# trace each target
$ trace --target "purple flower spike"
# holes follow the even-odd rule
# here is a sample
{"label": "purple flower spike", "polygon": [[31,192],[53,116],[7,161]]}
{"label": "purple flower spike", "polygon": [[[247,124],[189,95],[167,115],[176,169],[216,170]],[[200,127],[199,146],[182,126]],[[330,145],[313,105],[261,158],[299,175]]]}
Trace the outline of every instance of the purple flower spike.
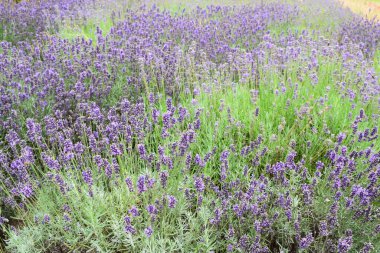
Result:
{"label": "purple flower spike", "polygon": [[202,178],[200,177],[196,177],[195,180],[194,184],[197,191],[201,193],[202,192],[205,190],[205,186]]}
{"label": "purple flower spike", "polygon": [[87,185],[88,184],[90,186],[92,186],[93,183],[92,174],[91,170],[87,170],[82,172],[83,179]]}
{"label": "purple flower spike", "polygon": [[168,201],[168,207],[172,209],[173,208],[175,208],[177,201],[177,200],[174,196],[170,195],[167,197]]}
{"label": "purple flower spike", "polygon": [[152,236],[153,232],[153,230],[151,226],[147,227],[144,231],[144,232],[147,238],[150,238]]}
{"label": "purple flower spike", "polygon": [[112,156],[113,155],[114,156],[118,156],[122,154],[122,152],[118,146],[118,144],[114,144],[116,143],[112,144],[111,144],[110,148]]}

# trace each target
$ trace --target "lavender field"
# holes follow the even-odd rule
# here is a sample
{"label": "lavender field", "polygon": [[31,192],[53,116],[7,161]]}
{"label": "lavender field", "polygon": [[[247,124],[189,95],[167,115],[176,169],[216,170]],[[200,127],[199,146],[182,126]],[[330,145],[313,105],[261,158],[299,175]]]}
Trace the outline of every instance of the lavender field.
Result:
{"label": "lavender field", "polygon": [[0,7],[0,252],[42,253],[149,252],[275,252],[380,253],[380,77],[380,21],[355,14],[335,0],[285,0],[195,1],[165,0],[160,1],[106,0],[2,0]]}

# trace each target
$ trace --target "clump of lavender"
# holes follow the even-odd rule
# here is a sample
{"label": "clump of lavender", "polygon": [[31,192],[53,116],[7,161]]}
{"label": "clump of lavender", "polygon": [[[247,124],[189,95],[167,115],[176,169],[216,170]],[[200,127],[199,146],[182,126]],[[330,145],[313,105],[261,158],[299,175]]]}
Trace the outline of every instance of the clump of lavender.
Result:
{"label": "clump of lavender", "polygon": [[[377,74],[372,60],[377,44],[377,23],[358,23],[353,30],[343,23],[341,32],[325,35],[323,30],[276,33],[272,28],[292,24],[300,15],[302,8],[288,4],[263,4],[255,6],[233,7],[212,6],[173,13],[153,6],[129,9],[123,13],[115,11],[111,19],[122,18],[108,32],[95,28],[95,41],[83,38],[69,40],[46,34],[48,13],[37,11],[32,18],[42,22],[35,40],[14,44],[4,41],[0,43],[0,189],[1,209],[0,224],[8,238],[6,247],[14,251],[22,251],[20,241],[39,248],[49,245],[61,245],[64,238],[71,250],[143,251],[148,248],[154,251],[200,251],[279,252],[284,249],[295,251],[344,252],[377,249],[379,183],[378,104],[380,95]],[[78,1],[49,1],[42,7],[50,8],[53,3],[63,12],[75,11]],[[14,14],[23,6],[39,6],[35,0],[14,7]],[[15,228],[15,217],[24,217],[25,222]],[[159,240],[145,240],[154,234]]]}

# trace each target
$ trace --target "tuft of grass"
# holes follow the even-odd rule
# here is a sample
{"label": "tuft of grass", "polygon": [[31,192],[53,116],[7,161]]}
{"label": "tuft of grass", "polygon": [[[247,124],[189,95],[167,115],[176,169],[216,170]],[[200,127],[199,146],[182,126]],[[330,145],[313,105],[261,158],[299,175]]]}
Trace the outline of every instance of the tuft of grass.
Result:
{"label": "tuft of grass", "polygon": [[72,26],[65,25],[60,29],[59,34],[60,37],[70,40],[73,40],[79,37],[82,37],[86,39],[90,39],[95,42],[94,45],[96,44],[96,30],[98,26],[104,33],[104,34],[108,34],[110,30],[113,26],[114,25],[111,19],[107,18],[101,21],[92,20],[88,20],[85,24],[76,24]]}

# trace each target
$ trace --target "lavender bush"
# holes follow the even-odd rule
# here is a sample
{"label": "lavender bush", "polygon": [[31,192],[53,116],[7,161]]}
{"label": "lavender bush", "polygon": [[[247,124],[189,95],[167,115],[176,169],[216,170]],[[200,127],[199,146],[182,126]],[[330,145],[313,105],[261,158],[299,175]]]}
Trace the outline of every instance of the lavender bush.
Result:
{"label": "lavender bush", "polygon": [[[271,252],[376,252],[380,247],[380,143],[377,130],[380,124],[379,41],[380,31],[375,21],[355,21],[359,18],[351,14],[351,23],[344,18],[335,29],[318,26],[300,28],[308,9],[301,4],[280,2],[242,6],[217,6],[199,7],[175,12],[149,5],[113,11],[110,15],[112,26],[107,33],[97,26],[93,39],[79,37],[72,39],[64,38],[52,30],[34,31],[33,36],[16,44],[3,40],[0,45],[0,224],[4,248],[10,252]],[[67,24],[61,22],[80,9],[71,0],[58,4],[61,15],[52,19],[59,28]],[[337,5],[332,4],[338,13],[344,12]]]}
{"label": "lavender bush", "polygon": [[15,43],[27,40],[31,40],[45,33],[57,33],[59,30],[61,25],[74,26],[89,19],[89,15],[93,14],[92,10],[103,5],[103,1],[85,0],[67,0],[63,1],[55,0],[32,0],[24,1],[4,0],[0,2],[0,40]]}

